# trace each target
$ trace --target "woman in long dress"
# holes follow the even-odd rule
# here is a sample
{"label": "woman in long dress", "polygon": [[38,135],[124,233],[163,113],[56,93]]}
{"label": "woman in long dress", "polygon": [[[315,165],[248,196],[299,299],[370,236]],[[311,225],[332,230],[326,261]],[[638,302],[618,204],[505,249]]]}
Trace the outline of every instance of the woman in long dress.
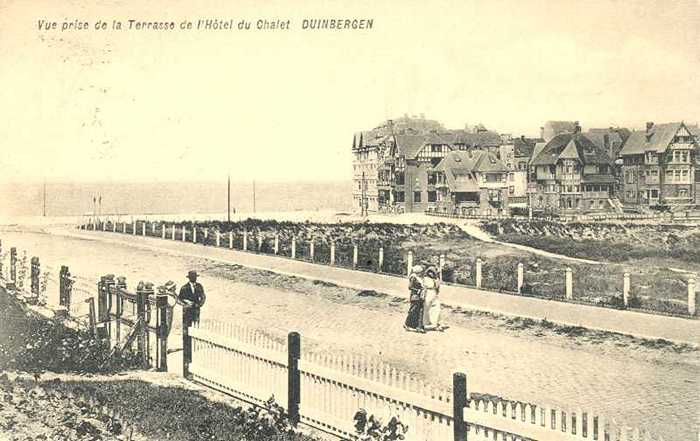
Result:
{"label": "woman in long dress", "polygon": [[439,296],[440,283],[437,271],[434,267],[432,267],[426,270],[423,282],[424,283],[425,301],[423,315],[424,330],[434,330],[443,331],[444,329],[439,322],[441,307]]}

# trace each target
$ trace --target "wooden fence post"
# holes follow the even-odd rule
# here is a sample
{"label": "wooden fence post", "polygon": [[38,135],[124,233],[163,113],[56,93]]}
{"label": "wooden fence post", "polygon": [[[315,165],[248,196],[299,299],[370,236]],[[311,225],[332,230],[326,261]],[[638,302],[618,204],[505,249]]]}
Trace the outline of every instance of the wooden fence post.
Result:
{"label": "wooden fence post", "polygon": [[220,247],[220,243],[221,235],[219,231],[217,229],[216,234],[216,246],[217,248]]}
{"label": "wooden fence post", "polygon": [[144,236],[145,238],[146,234],[147,225],[146,221],[143,221],[142,228],[142,236]]}
{"label": "wooden fence post", "polygon": [[133,221],[132,222],[132,234],[135,235],[137,234],[137,221],[135,220]]}
{"label": "wooden fence post", "polygon": [[413,267],[413,252],[409,250],[408,252],[407,259],[407,270],[406,275],[410,275]]}
{"label": "wooden fence post", "polygon": [[696,307],[697,306],[696,299],[696,294],[695,289],[696,285],[696,281],[693,277],[688,280],[688,312],[690,316],[695,316],[697,312]]}
{"label": "wooden fence post", "polygon": [[314,243],[313,239],[312,239],[309,244],[309,249],[310,261],[313,262],[314,260]]}
{"label": "wooden fence post", "polygon": [[168,348],[167,341],[169,333],[168,324],[168,295],[159,293],[156,297],[157,318],[158,340],[158,348],[157,369],[158,371],[167,372],[167,356]]}
{"label": "wooden fence post", "polygon": [[335,242],[331,242],[330,247],[330,265],[335,265]]}
{"label": "wooden fence post", "polygon": [[279,235],[277,234],[275,234],[274,243],[274,253],[276,256],[279,252]]}
{"label": "wooden fence post", "polygon": [[117,229],[117,223],[116,221],[112,221],[112,232],[116,233]]}
{"label": "wooden fence post", "polygon": [[570,300],[571,299],[573,299],[573,283],[572,270],[569,266],[566,269],[566,298]]}
{"label": "wooden fence post", "polygon": [[189,335],[189,328],[192,326],[193,322],[191,314],[186,313],[186,309],[183,309],[182,319],[183,319],[182,329],[183,345],[183,377],[187,379],[191,379],[191,375],[189,370],[189,366],[192,361],[192,339]]}
{"label": "wooden fence post", "polygon": [[70,274],[69,270],[67,266],[61,266],[59,274],[59,305],[65,307],[69,310],[70,308],[70,291]]}
{"label": "wooden fence post", "polygon": [[356,269],[358,265],[358,255],[359,253],[358,246],[359,245],[355,244],[353,246],[353,269]]}
{"label": "wooden fence post", "polygon": [[166,239],[166,226],[165,221],[162,225],[162,239]]}
{"label": "wooden fence post", "polygon": [[233,233],[231,230],[228,235],[229,243],[229,248],[232,249],[233,249]]}
{"label": "wooden fence post", "polygon": [[123,234],[126,234],[127,233],[126,222],[125,220],[122,224],[122,230]]}
{"label": "wooden fence post", "polygon": [[193,243],[197,243],[197,229],[196,225],[193,225]]}
{"label": "wooden fence post", "polygon": [[247,237],[247,232],[245,229],[243,232],[243,251],[247,251],[248,247],[247,245],[247,241],[248,235]]}
{"label": "wooden fence post", "polygon": [[262,251],[263,237],[260,233],[257,237],[258,248],[257,246],[257,248],[260,253]]}
{"label": "wooden fence post", "polygon": [[152,225],[151,232],[154,236],[156,232],[156,222],[152,222],[151,225],[151,227]]}
{"label": "wooden fence post", "polygon": [[10,281],[13,288],[16,286],[17,280],[17,272],[16,274],[17,266],[17,252],[16,247],[11,247],[10,252]]}
{"label": "wooden fence post", "polygon": [[475,287],[479,289],[481,289],[482,285],[482,269],[483,261],[479,258],[477,258],[476,261],[475,282]]}
{"label": "wooden fence post", "polygon": [[296,241],[295,237],[292,237],[291,248],[291,258],[294,259],[295,259],[296,255]]}
{"label": "wooden fence post", "polygon": [[89,304],[89,326],[91,330],[93,336],[97,336],[97,330],[96,325],[97,321],[96,317],[94,296],[89,298],[84,301]]}
{"label": "wooden fence post", "polygon": [[384,254],[384,250],[382,246],[381,248],[380,246],[379,251],[377,268],[377,272],[381,273],[383,269]]}
{"label": "wooden fence post", "polygon": [[628,273],[624,273],[623,278],[623,302],[626,308],[629,304],[630,282],[630,274]]}
{"label": "wooden fence post", "polygon": [[146,321],[146,293],[143,287],[144,286],[143,282],[140,282],[136,290],[137,310],[137,323],[139,323],[138,336],[138,354],[141,359],[142,368],[148,368],[149,363],[148,354],[148,349],[146,340],[148,329],[148,325]]}
{"label": "wooden fence post", "polygon": [[171,240],[175,241],[176,239],[176,225],[174,222],[172,225],[171,238]]}
{"label": "wooden fence post", "polygon": [[183,223],[182,230],[182,241],[185,242],[186,240],[186,227]]}
{"label": "wooden fence post", "polygon": [[298,363],[301,356],[301,347],[300,334],[296,332],[292,332],[288,334],[288,398],[287,409],[290,421],[294,427],[298,424],[300,417],[299,412],[301,395],[300,386],[300,373]]}
{"label": "wooden fence post", "polygon": [[518,263],[517,270],[517,291],[519,294],[522,292],[522,288],[524,283],[524,267],[522,263]]}
{"label": "wooden fence post", "polygon": [[31,258],[30,283],[30,292],[34,295],[38,297],[39,293],[40,265],[39,258],[35,256]]}
{"label": "wooden fence post", "polygon": [[453,430],[453,437],[454,441],[467,441],[467,426],[464,420],[464,410],[468,403],[467,382],[466,374],[462,373],[454,373],[453,376]]}

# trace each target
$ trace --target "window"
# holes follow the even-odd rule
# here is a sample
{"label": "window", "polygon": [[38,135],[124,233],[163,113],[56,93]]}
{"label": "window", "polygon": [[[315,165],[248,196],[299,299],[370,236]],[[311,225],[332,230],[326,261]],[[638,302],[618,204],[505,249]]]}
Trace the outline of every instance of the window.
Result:
{"label": "window", "polygon": [[512,181],[510,182],[514,181],[514,173],[508,173],[508,177],[509,181]]}
{"label": "window", "polygon": [[681,154],[681,162],[688,162],[689,157],[689,153],[686,151],[682,151]]}
{"label": "window", "polygon": [[571,174],[572,172],[572,168],[571,164],[567,164],[566,167],[566,172],[567,174]]}
{"label": "window", "polygon": [[653,189],[652,188],[650,197],[654,199],[657,199],[659,195],[659,191],[655,189]]}
{"label": "window", "polygon": [[396,175],[396,184],[399,185],[404,185],[405,181],[405,177],[403,172],[397,172]]}
{"label": "window", "polygon": [[402,191],[398,191],[400,192],[396,192],[395,197],[395,201],[398,202],[402,203],[405,202],[405,193]]}
{"label": "window", "polygon": [[437,198],[437,194],[436,191],[428,191],[428,202],[436,202]]}
{"label": "window", "polygon": [[680,181],[681,175],[680,170],[674,170],[674,181],[676,182]]}
{"label": "window", "polygon": [[688,170],[682,170],[681,173],[683,182],[687,182],[688,180]]}
{"label": "window", "polygon": [[652,170],[651,172],[651,176],[654,177],[658,177],[658,170]]}
{"label": "window", "polygon": [[510,195],[514,195],[515,191],[515,187],[514,186],[510,186],[509,189],[509,193]]}
{"label": "window", "polygon": [[421,202],[421,192],[419,191],[415,191],[413,195],[413,201],[418,203]]}
{"label": "window", "polygon": [[680,189],[678,194],[680,198],[681,197],[687,197],[688,195],[688,190],[686,189]]}
{"label": "window", "polygon": [[427,176],[427,184],[430,185],[434,185],[436,182],[435,174],[433,173],[428,173]]}
{"label": "window", "polygon": [[667,170],[666,173],[665,178],[667,182],[671,182],[673,179],[673,171],[671,170]]}
{"label": "window", "polygon": [[438,145],[431,145],[431,152],[441,152],[442,150],[442,146]]}
{"label": "window", "polygon": [[567,187],[567,192],[571,193],[572,191],[573,193],[573,186],[569,185]]}

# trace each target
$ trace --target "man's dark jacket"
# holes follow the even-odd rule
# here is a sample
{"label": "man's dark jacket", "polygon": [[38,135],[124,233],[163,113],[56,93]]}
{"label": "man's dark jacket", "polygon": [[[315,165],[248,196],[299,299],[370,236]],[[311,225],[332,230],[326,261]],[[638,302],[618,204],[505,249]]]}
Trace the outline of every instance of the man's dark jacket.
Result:
{"label": "man's dark jacket", "polygon": [[193,303],[195,307],[201,307],[205,303],[206,297],[204,290],[201,284],[195,281],[194,286],[194,292],[192,291],[191,284],[187,283],[182,286],[179,293],[178,299],[182,301],[186,300]]}

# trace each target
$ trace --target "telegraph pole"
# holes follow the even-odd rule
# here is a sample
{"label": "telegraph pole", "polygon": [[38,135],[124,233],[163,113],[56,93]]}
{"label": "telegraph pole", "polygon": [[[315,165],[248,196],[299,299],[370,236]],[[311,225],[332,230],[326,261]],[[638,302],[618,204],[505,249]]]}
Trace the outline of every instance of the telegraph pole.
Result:
{"label": "telegraph pole", "polygon": [[44,181],[43,188],[43,217],[46,217],[46,181]]}

